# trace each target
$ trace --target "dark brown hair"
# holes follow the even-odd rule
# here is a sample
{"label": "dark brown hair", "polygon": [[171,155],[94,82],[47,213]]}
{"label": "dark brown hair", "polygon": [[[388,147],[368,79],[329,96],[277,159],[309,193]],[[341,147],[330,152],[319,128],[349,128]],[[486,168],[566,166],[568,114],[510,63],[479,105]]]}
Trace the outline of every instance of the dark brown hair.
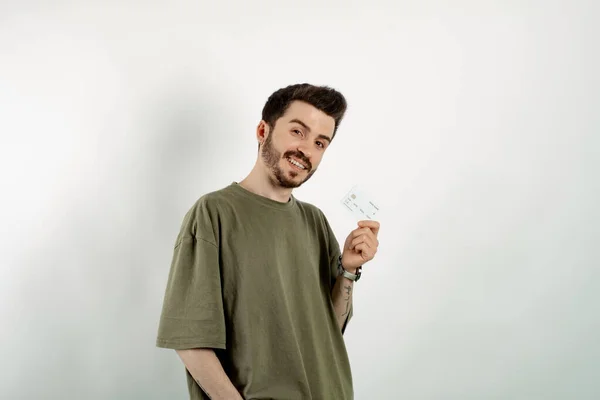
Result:
{"label": "dark brown hair", "polygon": [[335,137],[339,125],[344,116],[347,107],[347,103],[343,95],[334,89],[326,86],[317,86],[306,83],[294,84],[278,90],[269,97],[262,111],[262,119],[273,129],[277,120],[284,115],[291,103],[296,100],[305,102],[313,106],[333,118],[335,122],[335,126],[332,139]]}

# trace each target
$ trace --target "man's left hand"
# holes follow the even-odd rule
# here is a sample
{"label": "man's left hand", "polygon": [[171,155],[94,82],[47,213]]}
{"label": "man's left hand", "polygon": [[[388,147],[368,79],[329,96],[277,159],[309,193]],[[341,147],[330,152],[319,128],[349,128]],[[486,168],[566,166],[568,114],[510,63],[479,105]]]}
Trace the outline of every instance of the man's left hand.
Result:
{"label": "man's left hand", "polygon": [[377,251],[379,243],[377,237],[380,225],[379,222],[371,220],[362,220],[357,223],[359,227],[351,232],[348,236],[345,242],[342,255],[342,266],[347,272],[355,273],[358,267],[373,259]]}

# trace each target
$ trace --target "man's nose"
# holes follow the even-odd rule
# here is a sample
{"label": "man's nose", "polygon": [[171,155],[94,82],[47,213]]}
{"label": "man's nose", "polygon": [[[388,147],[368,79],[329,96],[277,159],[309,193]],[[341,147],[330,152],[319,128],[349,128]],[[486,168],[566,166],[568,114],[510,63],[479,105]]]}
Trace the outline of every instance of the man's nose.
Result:
{"label": "man's nose", "polygon": [[304,145],[300,145],[297,149],[299,153],[301,153],[306,161],[310,160],[311,156],[311,154],[308,150]]}

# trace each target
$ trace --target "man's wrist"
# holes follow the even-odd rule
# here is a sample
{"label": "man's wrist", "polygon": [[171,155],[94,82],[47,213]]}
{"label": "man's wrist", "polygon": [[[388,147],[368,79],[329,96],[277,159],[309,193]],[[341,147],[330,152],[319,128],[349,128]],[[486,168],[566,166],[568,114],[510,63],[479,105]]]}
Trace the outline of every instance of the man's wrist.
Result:
{"label": "man's wrist", "polygon": [[342,266],[342,267],[345,271],[350,273],[354,275],[356,275],[359,268],[360,267],[353,268],[349,268]]}
{"label": "man's wrist", "polygon": [[346,268],[342,263],[342,256],[341,254],[338,258],[338,276],[342,276],[351,281],[356,281],[360,279],[362,268],[362,266]]}

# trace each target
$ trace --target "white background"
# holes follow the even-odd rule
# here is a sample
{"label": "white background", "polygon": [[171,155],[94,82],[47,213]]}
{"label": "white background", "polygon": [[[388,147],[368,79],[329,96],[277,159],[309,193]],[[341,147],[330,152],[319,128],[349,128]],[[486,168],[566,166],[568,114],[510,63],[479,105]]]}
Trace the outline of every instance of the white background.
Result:
{"label": "white background", "polygon": [[530,2],[503,1],[405,2],[303,2],[99,1],[2,1],[0,5],[0,221],[0,399],[184,399],[187,395],[183,366],[173,351],[153,347],[174,241],[185,211],[203,194],[244,178],[257,160],[255,131],[265,99],[278,88],[300,82],[330,85],[343,92],[349,103],[347,115],[317,174],[294,194],[324,210],[342,244],[355,222],[339,201],[355,183],[370,192],[382,210],[379,254],[366,265],[354,293],[355,312],[345,336],[353,371],[356,399],[596,399],[600,397],[600,249],[600,185],[599,6],[594,1]]}

